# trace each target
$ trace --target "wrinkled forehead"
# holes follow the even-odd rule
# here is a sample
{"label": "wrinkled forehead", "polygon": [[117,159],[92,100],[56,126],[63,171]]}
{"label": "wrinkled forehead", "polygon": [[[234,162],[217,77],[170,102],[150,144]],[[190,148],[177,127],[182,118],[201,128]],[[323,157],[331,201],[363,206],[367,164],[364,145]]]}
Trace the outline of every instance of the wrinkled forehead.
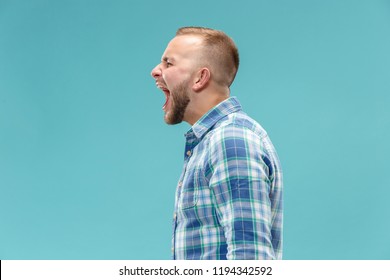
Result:
{"label": "wrinkled forehead", "polygon": [[180,35],[173,38],[169,43],[163,55],[163,59],[169,58],[176,60],[194,58],[198,57],[202,53],[203,49],[203,41],[201,37],[192,35]]}

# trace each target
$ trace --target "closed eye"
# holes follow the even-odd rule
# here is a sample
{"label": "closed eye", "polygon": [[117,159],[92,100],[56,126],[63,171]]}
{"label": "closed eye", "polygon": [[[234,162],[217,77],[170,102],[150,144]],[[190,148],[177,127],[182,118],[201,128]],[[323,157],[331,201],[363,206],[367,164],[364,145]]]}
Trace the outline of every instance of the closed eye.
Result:
{"label": "closed eye", "polygon": [[173,66],[173,64],[171,58],[165,57],[163,57],[162,61],[165,65],[167,68]]}

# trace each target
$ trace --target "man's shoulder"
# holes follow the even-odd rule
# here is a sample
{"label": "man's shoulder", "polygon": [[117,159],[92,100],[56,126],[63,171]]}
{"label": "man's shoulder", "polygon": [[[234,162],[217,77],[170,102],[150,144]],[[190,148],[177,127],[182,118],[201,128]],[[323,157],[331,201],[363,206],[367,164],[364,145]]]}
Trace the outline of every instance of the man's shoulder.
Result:
{"label": "man's shoulder", "polygon": [[228,137],[238,137],[250,134],[254,134],[261,138],[267,135],[267,133],[261,125],[242,111],[238,111],[230,114],[225,117],[218,122],[211,131],[213,136],[218,135]]}

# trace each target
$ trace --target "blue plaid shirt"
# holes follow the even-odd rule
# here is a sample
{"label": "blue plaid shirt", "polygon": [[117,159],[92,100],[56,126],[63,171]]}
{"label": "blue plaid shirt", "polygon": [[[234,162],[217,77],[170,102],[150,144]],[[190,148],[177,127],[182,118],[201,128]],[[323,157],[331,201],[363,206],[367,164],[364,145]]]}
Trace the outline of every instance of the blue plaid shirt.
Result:
{"label": "blue plaid shirt", "polygon": [[242,111],[239,102],[234,96],[219,104],[198,120],[186,134],[186,141],[184,167],[177,187],[175,203],[175,209],[173,225],[173,259],[282,259],[282,224],[283,220],[282,175],[280,164],[275,150],[266,132],[261,126]]}

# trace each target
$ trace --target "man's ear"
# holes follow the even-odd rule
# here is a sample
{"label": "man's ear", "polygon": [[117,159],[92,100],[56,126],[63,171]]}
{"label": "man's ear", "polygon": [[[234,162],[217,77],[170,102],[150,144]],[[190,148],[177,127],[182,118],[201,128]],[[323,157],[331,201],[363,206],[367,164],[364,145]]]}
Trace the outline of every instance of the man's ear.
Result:
{"label": "man's ear", "polygon": [[207,68],[203,68],[199,70],[195,78],[195,81],[192,87],[193,91],[198,92],[205,88],[210,80],[211,76],[210,70]]}

